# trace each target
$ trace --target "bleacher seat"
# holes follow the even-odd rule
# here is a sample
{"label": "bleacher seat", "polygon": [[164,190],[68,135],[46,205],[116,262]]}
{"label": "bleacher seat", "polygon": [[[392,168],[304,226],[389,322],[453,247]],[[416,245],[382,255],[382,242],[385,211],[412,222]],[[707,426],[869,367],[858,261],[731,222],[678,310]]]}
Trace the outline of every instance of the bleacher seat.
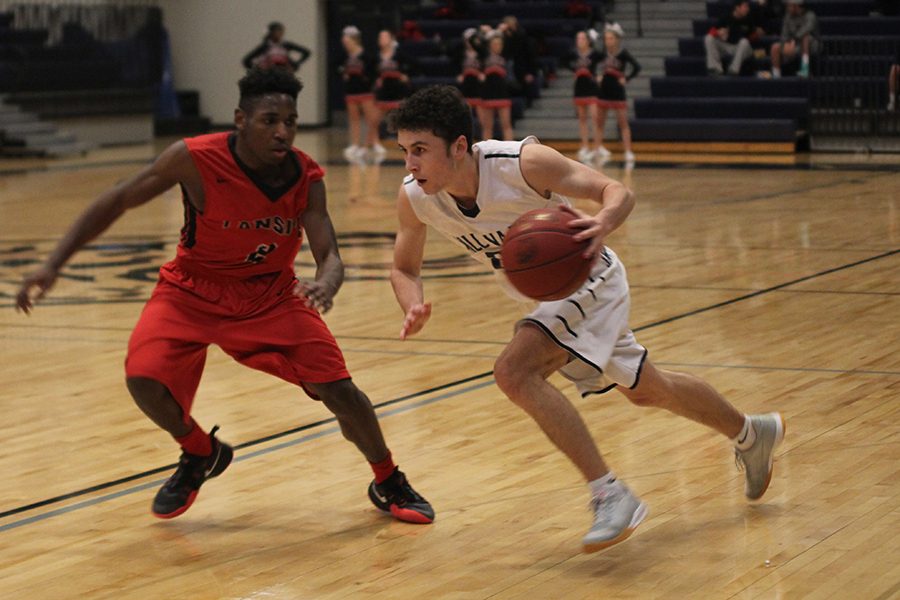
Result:
{"label": "bleacher seat", "polygon": [[880,36],[900,36],[900,17],[882,17],[878,18],[868,17],[821,17],[819,21],[821,35]]}
{"label": "bleacher seat", "polygon": [[739,77],[725,77],[713,78],[705,77],[651,77],[651,92],[653,97],[727,97],[731,96],[746,97],[795,97],[806,98],[809,94],[809,80],[796,78],[785,78],[773,80]]}
{"label": "bleacher seat", "polygon": [[719,142],[796,142],[797,123],[791,119],[639,119],[630,121],[633,141],[696,141]]}
{"label": "bleacher seat", "polygon": [[793,119],[801,129],[806,127],[809,115],[809,105],[806,98],[778,98],[736,97],[714,98],[691,97],[687,98],[639,98],[635,100],[635,116],[640,119],[770,119],[774,117]]}
{"label": "bleacher seat", "polygon": [[447,56],[421,56],[416,59],[418,70],[421,75],[442,77],[449,76],[453,76],[457,75],[457,68]]}

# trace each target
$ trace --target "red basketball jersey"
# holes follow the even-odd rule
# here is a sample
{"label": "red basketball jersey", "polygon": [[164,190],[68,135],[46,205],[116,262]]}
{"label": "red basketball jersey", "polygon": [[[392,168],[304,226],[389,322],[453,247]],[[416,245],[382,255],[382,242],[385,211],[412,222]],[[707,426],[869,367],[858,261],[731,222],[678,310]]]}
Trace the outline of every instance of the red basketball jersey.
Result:
{"label": "red basketball jersey", "polygon": [[302,241],[302,214],[307,205],[310,184],[323,178],[324,173],[321,167],[307,155],[296,149],[286,158],[295,162],[297,177],[276,190],[258,179],[240,160],[235,151],[236,133],[223,132],[184,139],[202,179],[205,199],[204,211],[200,213],[184,198],[185,220],[175,262],[193,271],[216,277],[243,278],[293,269],[293,263]]}

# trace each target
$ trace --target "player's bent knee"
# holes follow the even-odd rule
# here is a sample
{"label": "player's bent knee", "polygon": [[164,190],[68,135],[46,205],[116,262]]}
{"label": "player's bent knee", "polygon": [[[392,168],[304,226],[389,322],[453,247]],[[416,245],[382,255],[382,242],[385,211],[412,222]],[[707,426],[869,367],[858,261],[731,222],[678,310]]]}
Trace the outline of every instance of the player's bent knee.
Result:
{"label": "player's bent knee", "polygon": [[527,381],[528,371],[508,360],[502,357],[496,361],[494,368],[494,379],[500,389],[511,399],[516,402],[525,396],[523,392],[525,388],[529,385]]}
{"label": "player's bent knee", "polygon": [[126,384],[129,391],[136,402],[141,403],[152,403],[172,399],[171,394],[166,386],[157,380],[145,377],[126,377]]}
{"label": "player's bent knee", "polygon": [[343,379],[334,382],[311,384],[304,384],[309,388],[324,402],[329,409],[336,413],[340,411],[348,410],[352,411],[354,407],[361,403],[370,404],[368,400],[351,379]]}

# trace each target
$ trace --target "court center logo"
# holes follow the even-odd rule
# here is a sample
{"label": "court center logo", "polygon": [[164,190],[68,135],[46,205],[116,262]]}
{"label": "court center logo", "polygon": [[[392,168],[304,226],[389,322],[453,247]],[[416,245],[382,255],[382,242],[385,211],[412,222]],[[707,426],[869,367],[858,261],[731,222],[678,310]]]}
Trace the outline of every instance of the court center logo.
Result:
{"label": "court center logo", "polygon": [[[159,267],[175,257],[178,238],[126,238],[110,236],[88,245],[75,255],[64,267],[54,288],[41,303],[46,305],[133,302],[146,302],[157,280]],[[358,281],[388,281],[393,252],[394,234],[386,232],[349,232],[338,235],[339,248],[345,267],[345,285]],[[37,269],[56,245],[57,239],[0,241],[0,306],[11,307],[24,275]],[[482,267],[449,245],[444,245],[435,251],[428,250],[429,257],[423,264],[422,279],[465,278],[479,278],[485,275]],[[301,279],[314,277],[316,266],[305,242],[295,263],[295,271]]]}

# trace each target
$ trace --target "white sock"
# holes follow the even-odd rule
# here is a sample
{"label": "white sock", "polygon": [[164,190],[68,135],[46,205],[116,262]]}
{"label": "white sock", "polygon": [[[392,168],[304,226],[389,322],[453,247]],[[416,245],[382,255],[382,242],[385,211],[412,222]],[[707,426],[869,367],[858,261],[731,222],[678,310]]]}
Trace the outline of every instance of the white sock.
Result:
{"label": "white sock", "polygon": [[741,451],[745,451],[752,447],[756,439],[756,433],[753,427],[749,416],[745,416],[744,426],[738,435],[732,440],[736,448]]}
{"label": "white sock", "polygon": [[894,92],[890,92],[889,95],[889,100],[892,105],[895,103],[896,99],[896,93]]}
{"label": "white sock", "polygon": [[605,475],[597,479],[588,482],[588,484],[592,497],[597,495],[604,490],[604,488],[617,482],[617,479],[614,473],[611,471]]}
{"label": "white sock", "polygon": [[803,54],[801,60],[803,66],[808,67],[809,63],[809,55],[807,54]]}
{"label": "white sock", "polygon": [[773,77],[777,78],[781,77],[781,69],[777,67],[773,67],[772,71],[773,75]]}

